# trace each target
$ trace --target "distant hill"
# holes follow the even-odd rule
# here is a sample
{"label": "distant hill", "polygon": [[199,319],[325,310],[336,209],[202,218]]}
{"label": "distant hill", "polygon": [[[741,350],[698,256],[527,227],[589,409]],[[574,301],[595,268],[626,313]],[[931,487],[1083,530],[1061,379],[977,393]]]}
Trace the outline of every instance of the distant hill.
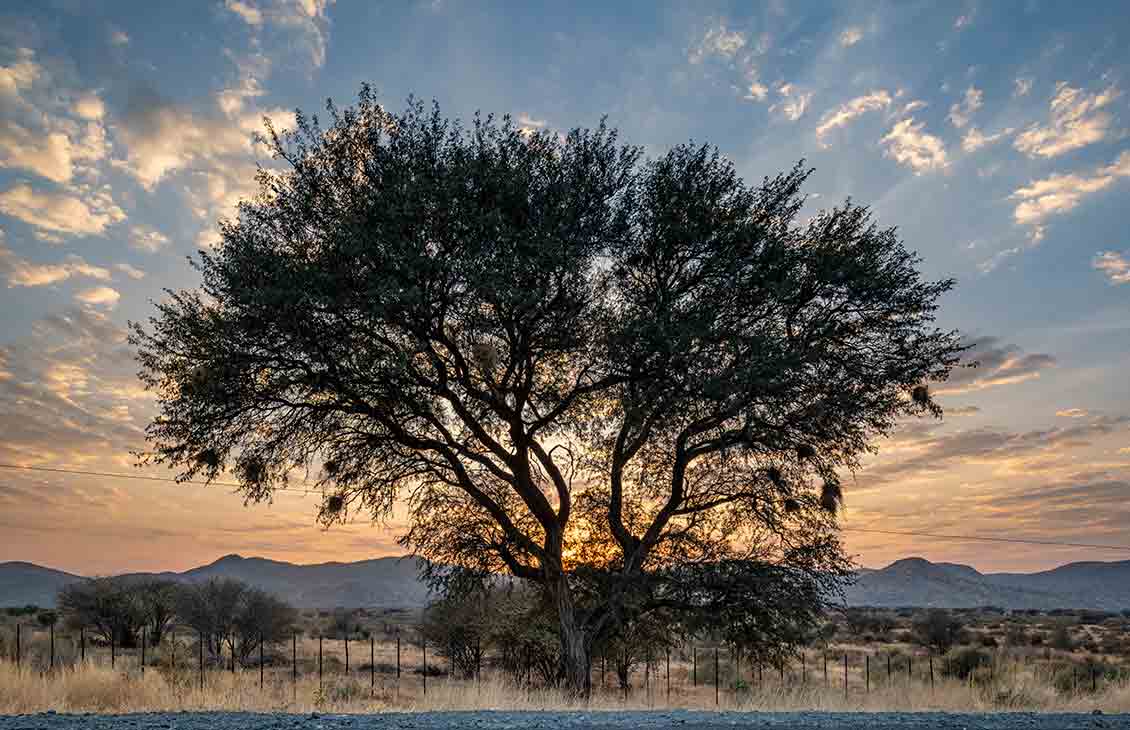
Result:
{"label": "distant hill", "polygon": [[53,606],[58,589],[77,580],[81,580],[80,576],[24,562],[0,562],[0,606],[22,606],[26,605]]}
{"label": "distant hill", "polygon": [[[126,574],[132,578],[157,577],[189,582],[199,582],[215,577],[237,578],[275,594],[293,605],[304,608],[366,607],[373,608],[411,608],[425,605],[428,600],[428,590],[417,578],[417,564],[414,558],[384,558],[348,563],[335,562],[306,565],[229,554],[212,563],[183,572],[143,573]],[[33,604],[53,607],[58,588],[82,577],[25,563],[0,563],[0,606]]]}
{"label": "distant hill", "polygon": [[[1039,573],[1006,573],[984,574],[967,565],[931,562],[922,558],[905,558],[880,569],[861,569],[857,583],[846,591],[847,604],[887,607],[912,606],[958,608],[990,605],[1013,609],[1043,609],[1068,608],[1109,610],[1130,609],[1130,562],[1077,562]],[[214,577],[233,577],[263,588],[302,608],[366,607],[375,608],[417,608],[427,603],[429,591],[418,581],[416,561],[410,558],[383,558],[350,563],[337,562],[303,565],[231,554],[209,564],[180,573],[129,574],[138,577],[156,576],[185,581],[202,581]],[[82,577],[24,562],[0,563],[0,606],[33,604],[52,607],[58,588]]]}
{"label": "distant hill", "polygon": [[1075,608],[1105,610],[1121,610],[1130,608],[1130,561],[1112,562],[1083,562],[1071,563],[1052,570],[1034,573],[981,573],[970,566],[945,563],[933,563],[922,558],[905,558],[880,569],[860,571],[857,583],[847,591],[846,600],[849,605],[887,606],[973,607],[989,605],[1012,609],[1036,609]]}

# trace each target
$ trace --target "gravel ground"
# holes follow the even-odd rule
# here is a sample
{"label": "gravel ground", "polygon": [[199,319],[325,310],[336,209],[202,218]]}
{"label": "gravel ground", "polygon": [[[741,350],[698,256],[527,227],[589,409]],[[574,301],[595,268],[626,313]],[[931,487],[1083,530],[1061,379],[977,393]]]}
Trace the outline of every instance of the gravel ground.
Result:
{"label": "gravel ground", "polygon": [[370,715],[299,715],[231,713],[156,713],[117,715],[85,715],[43,714],[0,717],[0,730],[104,730],[123,728],[134,730],[364,730],[514,730],[633,730],[637,728],[660,730],[731,730],[737,727],[772,728],[776,730],[886,730],[905,727],[926,730],[1049,730],[1103,728],[1130,730],[1130,715],[1033,714],[1025,713],[971,714],[919,713],[723,713],[678,711],[666,712],[508,712],[394,713]]}

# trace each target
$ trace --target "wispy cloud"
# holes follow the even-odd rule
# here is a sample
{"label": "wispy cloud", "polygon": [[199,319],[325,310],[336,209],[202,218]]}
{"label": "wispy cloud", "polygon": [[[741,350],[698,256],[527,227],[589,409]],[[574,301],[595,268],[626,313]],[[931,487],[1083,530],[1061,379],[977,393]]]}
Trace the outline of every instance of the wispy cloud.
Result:
{"label": "wispy cloud", "polygon": [[909,167],[917,174],[944,168],[947,164],[947,156],[944,144],[941,139],[924,131],[925,124],[921,122],[916,123],[912,116],[897,122],[887,135],[880,140],[886,145],[885,154],[900,164]]}
{"label": "wispy cloud", "polygon": [[1060,81],[1050,102],[1050,120],[1048,124],[1033,123],[1017,136],[1014,142],[1015,148],[1031,157],[1054,157],[1102,140],[1110,133],[1113,116],[1103,109],[1119,96],[1120,92],[1112,86],[1098,93],[1088,93]]}
{"label": "wispy cloud", "polygon": [[1066,213],[1076,208],[1085,197],[1108,187],[1119,178],[1130,176],[1130,151],[1125,151],[1111,164],[1100,168],[1091,174],[1054,174],[1044,179],[1034,181],[1016,190],[1010,197],[1019,201],[1014,211],[1014,219],[1017,224],[1032,225],[1041,223],[1051,216]]}
{"label": "wispy cloud", "polygon": [[790,83],[783,83],[778,86],[777,92],[781,100],[769,107],[770,112],[778,111],[782,116],[790,121],[797,121],[805,114],[814,95],[813,92],[803,90]]}
{"label": "wispy cloud", "polygon": [[971,85],[966,91],[963,98],[960,102],[951,105],[948,118],[954,126],[960,129],[964,127],[969,123],[974,112],[983,106],[983,92]]}
{"label": "wispy cloud", "polygon": [[892,102],[890,92],[880,89],[852,99],[824,115],[816,129],[816,136],[821,145],[827,147],[826,135],[835,129],[846,126],[858,117],[869,112],[888,108]]}
{"label": "wispy cloud", "polygon": [[721,20],[707,29],[700,39],[688,51],[688,61],[693,64],[700,64],[712,56],[719,57],[725,59],[731,59],[747,45],[746,35],[738,31],[728,29],[725,21]]}
{"label": "wispy cloud", "polygon": [[1100,271],[1107,277],[1111,284],[1125,284],[1130,283],[1130,252],[1103,251],[1096,255],[1092,264],[1095,269]]}
{"label": "wispy cloud", "polygon": [[1024,353],[1017,345],[1006,343],[1002,338],[995,336],[986,336],[967,342],[971,347],[964,356],[964,363],[977,363],[977,367],[962,367],[954,370],[947,381],[938,386],[938,394],[959,394],[1028,381],[1039,377],[1041,372],[1056,365],[1056,357],[1046,353]]}
{"label": "wispy cloud", "polygon": [[842,31],[839,37],[840,44],[844,47],[850,47],[862,40],[864,33],[862,28],[857,26],[853,26]]}

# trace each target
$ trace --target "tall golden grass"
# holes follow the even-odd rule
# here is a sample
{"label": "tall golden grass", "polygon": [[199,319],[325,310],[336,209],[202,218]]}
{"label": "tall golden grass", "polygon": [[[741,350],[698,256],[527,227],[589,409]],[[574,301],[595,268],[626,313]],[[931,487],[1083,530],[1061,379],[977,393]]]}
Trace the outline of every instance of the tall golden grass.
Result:
{"label": "tall golden grass", "polygon": [[646,693],[638,676],[635,689],[626,696],[614,688],[597,688],[586,703],[553,689],[527,689],[499,676],[484,675],[482,681],[429,678],[426,695],[419,675],[404,675],[399,683],[391,675],[377,675],[371,687],[368,670],[324,676],[320,683],[316,674],[303,674],[292,684],[289,667],[266,670],[261,691],[258,669],[208,670],[202,691],[197,672],[190,667],[173,672],[168,666],[150,667],[142,674],[135,665],[113,668],[91,660],[47,670],[0,661],[0,715],[47,711],[108,713],[211,710],[304,713],[314,712],[365,713],[392,711],[593,709],[598,710],[682,708],[736,710],[917,711],[986,712],[1009,711],[1066,712],[1130,712],[1130,687],[1125,680],[1103,683],[1096,692],[1058,690],[1034,668],[1018,664],[1001,667],[990,682],[973,683],[936,677],[933,687],[919,678],[875,681],[867,692],[857,676],[850,679],[847,696],[832,674],[826,686],[822,675],[813,674],[803,683],[795,676],[782,683],[767,676],[761,686],[720,686],[716,697],[714,685],[692,687],[674,679],[669,697],[663,672],[652,678]]}

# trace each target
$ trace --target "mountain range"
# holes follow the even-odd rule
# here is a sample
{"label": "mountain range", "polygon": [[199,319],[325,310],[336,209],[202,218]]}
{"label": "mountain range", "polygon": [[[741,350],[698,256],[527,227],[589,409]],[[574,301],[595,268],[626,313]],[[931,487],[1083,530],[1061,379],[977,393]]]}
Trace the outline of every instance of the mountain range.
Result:
{"label": "mountain range", "polygon": [[[981,573],[967,565],[931,562],[922,558],[905,558],[880,569],[862,569],[846,594],[847,604],[883,607],[923,606],[947,608],[993,606],[1010,609],[1061,609],[1130,610],[1130,562],[1075,562],[1037,573]],[[426,604],[430,592],[418,579],[416,561],[411,558],[384,558],[348,563],[335,562],[305,565],[231,554],[209,564],[183,572],[133,573],[133,577],[157,577],[194,582],[216,577],[234,577],[274,593],[294,605],[305,608],[365,607],[376,608],[413,608]],[[83,577],[25,562],[0,563],[0,606],[35,605],[52,606],[59,588]]]}

